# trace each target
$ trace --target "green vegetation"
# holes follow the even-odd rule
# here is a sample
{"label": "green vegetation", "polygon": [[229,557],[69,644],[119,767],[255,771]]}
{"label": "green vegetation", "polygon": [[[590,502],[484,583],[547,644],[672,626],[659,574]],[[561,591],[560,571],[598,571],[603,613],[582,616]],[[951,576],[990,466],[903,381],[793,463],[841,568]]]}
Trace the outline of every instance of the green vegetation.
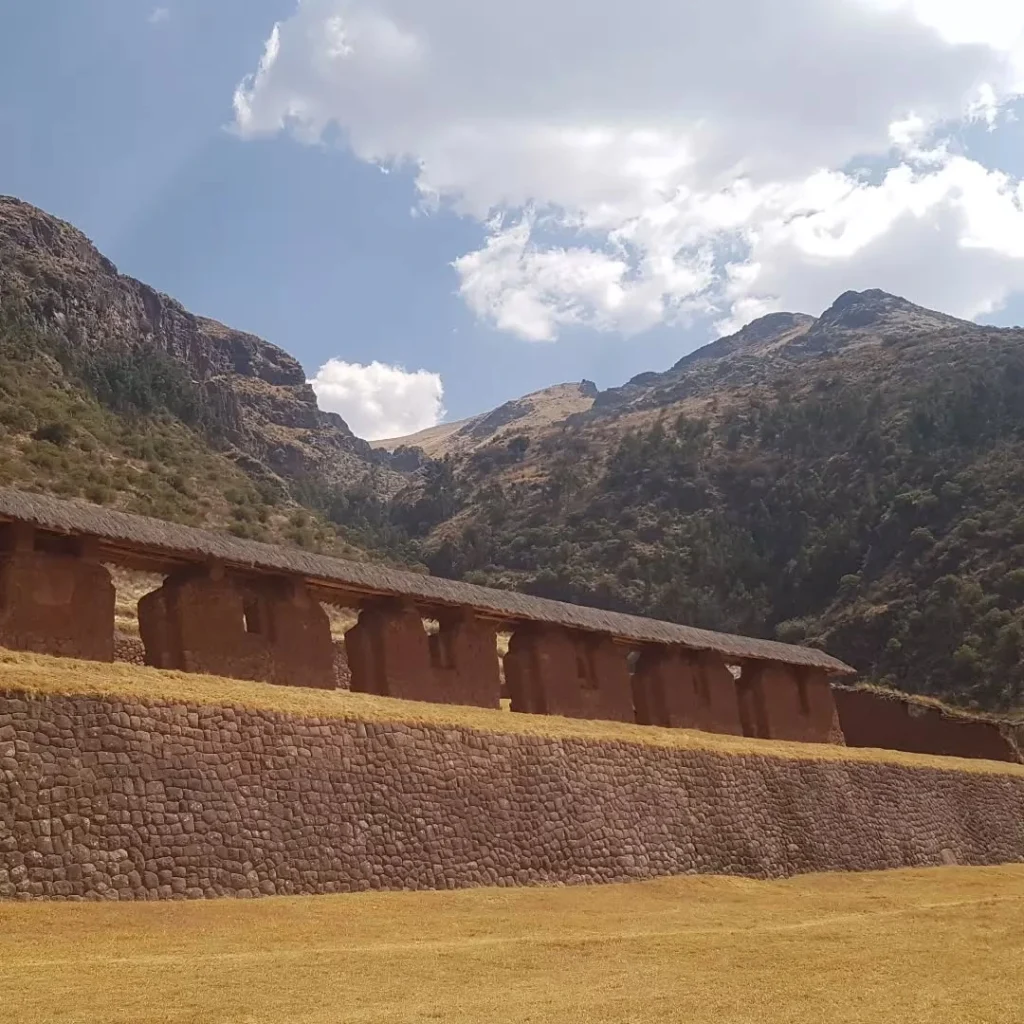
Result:
{"label": "green vegetation", "polygon": [[433,471],[418,497],[395,515],[425,539],[425,561],[440,574],[719,629],[825,646],[876,682],[992,711],[1024,707],[1024,349],[1014,335],[991,335],[962,344],[915,341],[785,370],[717,410],[713,402],[701,416],[674,414],[622,435],[606,450],[597,432],[578,425],[540,439],[531,480],[494,467],[523,459],[522,444]]}
{"label": "green vegetation", "polygon": [[829,1024],[1004,1024],[1019,1020],[1024,997],[1023,866],[822,874],[765,883],[737,878],[685,877],[622,885],[360,894],[239,900],[63,903],[42,901],[0,904],[0,983],[7,1019],[29,1024],[63,1020],[84,1024],[176,1024],[229,1021],[253,1024],[421,1024],[428,1021],[539,1024],[644,1022]]}
{"label": "green vegetation", "polygon": [[325,519],[297,506],[281,479],[242,469],[229,446],[216,444],[217,428],[199,389],[175,361],[151,348],[127,349],[123,353],[71,351],[65,343],[31,326],[8,304],[0,315],[0,484],[82,499],[180,523],[224,529],[240,537],[293,544],[360,557],[362,553]]}

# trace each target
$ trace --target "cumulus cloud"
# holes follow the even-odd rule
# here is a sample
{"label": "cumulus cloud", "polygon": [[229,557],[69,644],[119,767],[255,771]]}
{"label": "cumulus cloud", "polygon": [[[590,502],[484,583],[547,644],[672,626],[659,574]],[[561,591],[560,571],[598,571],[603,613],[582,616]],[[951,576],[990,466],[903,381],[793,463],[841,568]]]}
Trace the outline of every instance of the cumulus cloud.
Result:
{"label": "cumulus cloud", "polygon": [[404,436],[438,424],[444,416],[442,379],[439,374],[424,370],[406,371],[403,367],[384,364],[377,361],[364,365],[333,359],[326,362],[309,382],[315,391],[321,409],[341,415],[356,435],[369,440]]}
{"label": "cumulus cloud", "polygon": [[[960,314],[990,309],[1020,284],[1020,254],[1013,234],[1020,208],[1019,184],[937,144],[945,125],[975,119],[997,128],[1005,103],[1024,93],[1024,5],[1008,0],[750,0],[679,4],[678,0],[595,1],[584,8],[555,0],[522,0],[514,9],[454,0],[298,0],[294,15],[272,28],[261,62],[235,92],[236,127],[246,137],[286,130],[309,142],[337,125],[359,158],[385,166],[407,162],[415,166],[424,205],[448,204],[488,226],[485,245],[455,262],[463,298],[476,313],[528,340],[551,341],[567,325],[633,332],[700,314],[729,323],[799,297],[813,311],[855,278],[923,300],[939,279],[963,282],[939,304]],[[869,156],[892,171],[874,181],[847,170]],[[905,267],[910,240],[930,243]],[[969,259],[986,268],[982,275],[962,273]]]}

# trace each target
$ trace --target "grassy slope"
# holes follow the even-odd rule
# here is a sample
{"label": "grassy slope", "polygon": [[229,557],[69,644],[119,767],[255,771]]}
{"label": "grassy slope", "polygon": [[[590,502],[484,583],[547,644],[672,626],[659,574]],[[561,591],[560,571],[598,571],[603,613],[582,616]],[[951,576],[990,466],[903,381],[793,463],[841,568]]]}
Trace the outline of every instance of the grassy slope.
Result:
{"label": "grassy slope", "polygon": [[714,1024],[879,1024],[1009,1024],[1020,1019],[1024,996],[1024,864],[992,868],[958,868],[808,876],[771,883],[722,878],[680,878],[627,885],[554,889],[501,889],[170,903],[0,904],[0,1020],[32,1024],[62,1020],[82,1024],[204,1024],[208,1022],[412,1024],[427,1021],[546,1024],[671,1021]]}
{"label": "grassy slope", "polygon": [[762,740],[692,731],[524,714],[478,708],[405,701],[342,691],[320,691],[143,668],[121,664],[107,665],[0,650],[0,692],[99,696],[183,704],[230,705],[300,716],[363,721],[391,721],[416,725],[457,726],[488,733],[633,743],[654,747],[813,760],[872,762],[1024,777],[1024,766],[1009,763],[951,758],[893,751]]}

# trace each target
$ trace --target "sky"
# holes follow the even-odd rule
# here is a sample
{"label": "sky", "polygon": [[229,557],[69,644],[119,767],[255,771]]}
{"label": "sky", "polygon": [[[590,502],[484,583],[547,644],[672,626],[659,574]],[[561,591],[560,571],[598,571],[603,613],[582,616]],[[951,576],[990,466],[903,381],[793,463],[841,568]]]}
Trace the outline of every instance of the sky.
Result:
{"label": "sky", "polygon": [[360,437],[392,437],[483,411],[546,385],[585,378],[610,388],[645,370],[663,369],[696,347],[772,310],[820,313],[844,290],[877,287],[958,316],[1003,325],[1024,322],[1024,5],[1017,0],[663,0],[519,0],[515,6],[471,0],[0,0],[0,192],[23,198],[80,227],[117,266],[203,314],[264,337],[300,358],[323,408],[341,413]]}

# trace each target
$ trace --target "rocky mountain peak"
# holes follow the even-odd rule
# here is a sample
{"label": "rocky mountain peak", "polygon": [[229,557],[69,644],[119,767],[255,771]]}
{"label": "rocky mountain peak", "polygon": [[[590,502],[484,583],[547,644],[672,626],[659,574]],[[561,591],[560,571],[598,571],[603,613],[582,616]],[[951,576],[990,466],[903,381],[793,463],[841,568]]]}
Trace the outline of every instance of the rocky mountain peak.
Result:
{"label": "rocky mountain peak", "polygon": [[807,333],[805,344],[808,349],[819,350],[860,342],[875,342],[893,338],[966,326],[972,328],[976,326],[960,319],[919,306],[901,297],[876,289],[843,292],[822,314]]}

